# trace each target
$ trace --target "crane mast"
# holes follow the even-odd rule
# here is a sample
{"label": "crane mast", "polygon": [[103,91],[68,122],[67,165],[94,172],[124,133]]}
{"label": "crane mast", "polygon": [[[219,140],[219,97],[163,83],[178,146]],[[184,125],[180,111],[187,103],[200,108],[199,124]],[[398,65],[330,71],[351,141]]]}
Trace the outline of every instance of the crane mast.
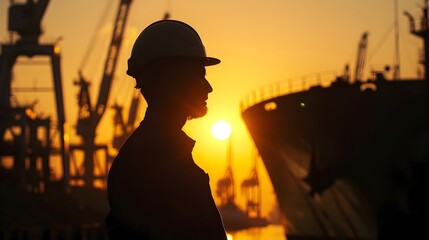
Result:
{"label": "crane mast", "polygon": [[105,111],[107,103],[114,71],[116,68],[117,60],[120,50],[127,18],[129,10],[130,4],[132,0],[121,0],[120,4],[116,18],[114,30],[106,60],[104,66],[104,70],[102,79],[98,98],[96,108],[96,123],[97,125],[102,116]]}
{"label": "crane mast", "polygon": [[[108,100],[112,81],[115,71],[117,62],[121,47],[129,10],[132,0],[121,0],[119,6],[116,17],[112,36],[104,66],[103,74],[100,86],[98,98],[95,106],[91,106],[89,87],[89,82],[85,80],[82,74],[79,74],[79,80],[74,83],[80,85],[79,102],[79,114],[77,124],[77,134],[81,137],[82,141],[81,145],[74,145],[70,147],[72,153],[77,150],[84,151],[83,171],[76,168],[75,175],[71,179],[84,181],[84,185],[88,187],[92,187],[95,179],[105,179],[107,174],[107,146],[95,144],[96,130],[98,125],[104,114]],[[106,159],[104,173],[96,177],[94,174],[94,153],[103,149],[106,153]],[[78,168],[77,164],[73,164]]]}

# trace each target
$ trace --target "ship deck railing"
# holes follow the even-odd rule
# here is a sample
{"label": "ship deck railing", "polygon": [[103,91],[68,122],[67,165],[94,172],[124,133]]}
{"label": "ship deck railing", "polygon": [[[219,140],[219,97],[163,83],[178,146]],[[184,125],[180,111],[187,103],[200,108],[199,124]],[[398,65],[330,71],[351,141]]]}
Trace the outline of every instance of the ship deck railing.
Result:
{"label": "ship deck railing", "polygon": [[270,99],[284,95],[308,90],[310,88],[316,86],[321,86],[325,87],[330,85],[339,75],[339,71],[327,71],[299,76],[287,79],[287,80],[275,82],[261,87],[244,96],[240,103],[240,108],[241,112],[254,105],[264,101]]}

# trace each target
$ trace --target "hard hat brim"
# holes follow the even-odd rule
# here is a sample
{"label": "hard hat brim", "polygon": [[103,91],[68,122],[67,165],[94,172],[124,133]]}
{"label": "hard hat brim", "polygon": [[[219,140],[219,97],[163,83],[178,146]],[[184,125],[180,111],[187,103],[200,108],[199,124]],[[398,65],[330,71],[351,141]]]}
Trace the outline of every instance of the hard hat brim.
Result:
{"label": "hard hat brim", "polygon": [[219,59],[211,57],[206,57],[205,66],[210,66],[219,64],[221,61]]}

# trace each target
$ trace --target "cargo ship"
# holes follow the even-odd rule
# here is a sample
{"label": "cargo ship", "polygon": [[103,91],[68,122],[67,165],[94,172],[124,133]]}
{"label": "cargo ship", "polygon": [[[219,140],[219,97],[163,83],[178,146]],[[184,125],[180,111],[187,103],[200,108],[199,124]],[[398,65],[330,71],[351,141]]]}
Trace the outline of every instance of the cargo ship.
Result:
{"label": "cargo ship", "polygon": [[312,84],[300,81],[301,91],[293,90],[293,83],[286,83],[287,93],[282,95],[279,84],[269,86],[251,95],[255,99],[244,98],[242,105],[242,116],[253,140],[262,158],[274,188],[282,215],[287,239],[427,239],[429,222],[428,192],[429,178],[428,150],[429,144],[428,125],[429,53],[428,1],[426,0],[421,25],[418,29],[414,26],[414,20],[411,14],[407,14],[411,24],[411,33],[424,40],[424,58],[422,62],[425,72],[425,79],[410,79],[386,78],[389,68],[376,72],[367,80],[356,78],[352,81],[348,74],[344,74],[325,84],[318,79]]}

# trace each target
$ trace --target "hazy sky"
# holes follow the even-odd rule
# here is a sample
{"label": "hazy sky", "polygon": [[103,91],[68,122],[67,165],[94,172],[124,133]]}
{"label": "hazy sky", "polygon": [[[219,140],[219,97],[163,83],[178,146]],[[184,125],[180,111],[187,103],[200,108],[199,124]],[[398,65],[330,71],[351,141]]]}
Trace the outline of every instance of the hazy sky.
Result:
{"label": "hazy sky", "polygon": [[[185,0],[134,0],[132,4],[125,37],[112,88],[110,101],[128,105],[135,81],[125,74],[127,60],[133,42],[140,31],[151,22],[161,19],[166,11],[170,12],[171,18],[187,22],[198,31],[205,45],[208,55],[222,59],[220,66],[207,67],[207,77],[215,90],[209,97],[209,113],[205,118],[189,122],[185,128],[188,134],[198,142],[194,150],[194,157],[197,163],[210,174],[213,191],[225,168],[226,142],[214,139],[209,130],[216,120],[227,120],[234,126],[232,139],[234,151],[233,167],[236,172],[237,192],[241,182],[249,173],[251,166],[251,142],[240,116],[239,104],[243,97],[262,86],[306,75],[314,76],[320,72],[329,72],[328,78],[333,80],[335,73],[340,74],[347,62],[354,69],[358,43],[363,32],[369,31],[366,76],[370,76],[369,71],[383,69],[384,65],[393,63],[394,49],[394,0]],[[76,121],[76,96],[79,89],[71,83],[76,79],[91,40],[95,37],[94,48],[82,69],[85,76],[92,81],[92,97],[96,98],[106,53],[119,0],[51,0],[42,23],[45,32],[41,41],[51,42],[61,37],[62,67],[67,121],[73,126]],[[408,21],[402,13],[405,9],[419,19],[423,0],[399,0],[399,12],[401,72],[402,77],[417,77],[418,50],[421,46],[421,41],[408,33]],[[14,86],[52,86],[51,76],[46,66],[19,66],[15,68]],[[274,198],[265,170],[260,163],[261,173],[263,177],[264,213],[269,211]],[[3,43],[9,38],[6,21],[8,0],[0,0],[0,39]],[[39,104],[38,109],[52,115],[52,107],[48,105],[51,98],[41,94],[19,94],[20,102],[31,102],[34,97],[48,100]],[[105,115],[102,125],[104,129],[109,129],[113,113],[109,111]],[[111,136],[109,130],[99,134],[98,142],[107,142]],[[109,10],[104,20],[100,20],[107,6]],[[75,135],[71,141],[79,141]]]}

